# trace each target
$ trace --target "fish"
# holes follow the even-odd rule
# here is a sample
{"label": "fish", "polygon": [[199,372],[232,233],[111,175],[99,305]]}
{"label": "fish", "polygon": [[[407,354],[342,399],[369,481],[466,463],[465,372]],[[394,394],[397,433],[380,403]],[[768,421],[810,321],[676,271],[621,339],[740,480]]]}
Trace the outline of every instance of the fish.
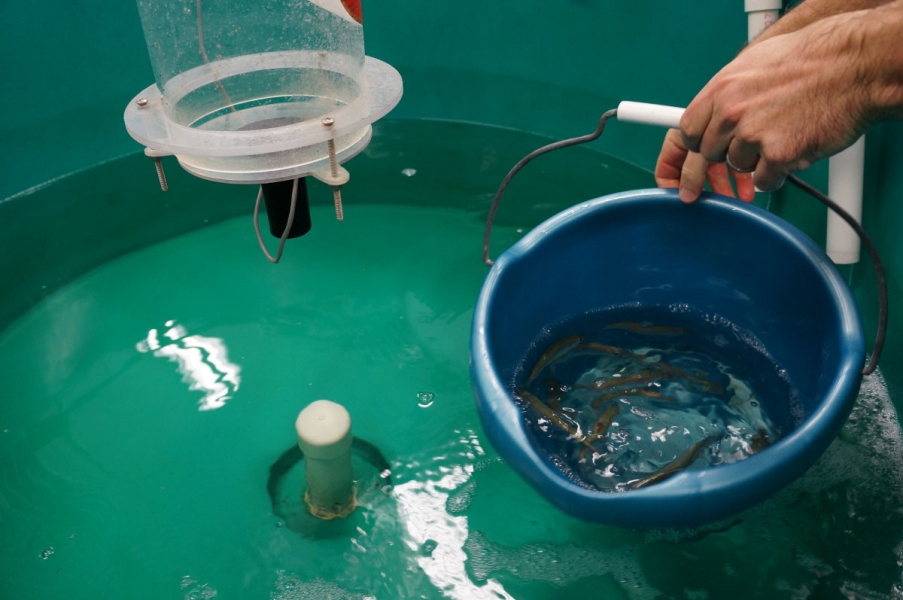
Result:
{"label": "fish", "polygon": [[520,397],[528,401],[531,406],[544,417],[561,429],[566,432],[577,441],[582,443],[595,452],[595,450],[590,443],[599,439],[594,435],[585,435],[576,427],[567,421],[540,400],[539,398],[527,391],[522,389],[517,389],[516,392]]}
{"label": "fish", "polygon": [[[598,419],[594,426],[593,437],[593,441],[597,441],[605,436],[614,418],[619,413],[620,407],[617,403],[609,406]],[[590,444],[585,444],[585,447],[581,449],[580,460],[582,462],[586,460],[587,450],[591,450],[595,453],[595,448]]]}
{"label": "fish", "polygon": [[669,464],[643,477],[628,484],[629,489],[634,490],[649,486],[665,480],[685,469],[693,463],[702,449],[714,441],[720,438],[721,436],[716,435],[707,437],[697,442]]}
{"label": "fish", "polygon": [[681,327],[654,325],[644,325],[638,322],[618,322],[607,325],[605,329],[621,329],[640,334],[649,335],[685,335],[688,331]]}
{"label": "fish", "polygon": [[595,424],[593,433],[596,438],[601,438],[605,436],[614,418],[619,413],[620,407],[616,402],[608,407],[599,418]]}
{"label": "fish", "polygon": [[765,431],[760,429],[757,433],[750,438],[750,454],[754,454],[759,452],[770,446],[773,443],[769,440]]}
{"label": "fish", "polygon": [[597,407],[605,402],[616,398],[634,396],[639,396],[672,402],[676,402],[676,399],[662,394],[656,390],[641,388],[621,388],[613,390],[596,398],[592,401],[592,407]]}
{"label": "fish", "polygon": [[578,334],[565,337],[559,340],[550,346],[546,350],[539,359],[531,372],[527,385],[529,385],[546,366],[559,359],[582,342],[584,336]]}
{"label": "fish", "polygon": [[616,355],[625,355],[639,358],[639,356],[627,350],[613,346],[596,342],[591,342],[584,344],[580,344],[577,348],[580,350],[589,350]]}
{"label": "fish", "polygon": [[[702,377],[695,376],[690,374],[685,371],[666,362],[656,362],[651,365],[653,369],[657,369],[665,372],[673,376],[682,377],[700,384],[706,388],[706,391],[713,389],[722,389],[721,386],[707,380]],[[703,372],[703,376],[708,374]]]}

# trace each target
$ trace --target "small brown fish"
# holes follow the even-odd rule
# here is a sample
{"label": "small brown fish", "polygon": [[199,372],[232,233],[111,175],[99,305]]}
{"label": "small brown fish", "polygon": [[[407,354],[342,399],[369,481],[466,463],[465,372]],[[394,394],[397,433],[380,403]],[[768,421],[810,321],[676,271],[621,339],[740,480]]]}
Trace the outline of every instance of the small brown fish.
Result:
{"label": "small brown fish", "polygon": [[590,444],[597,439],[594,435],[585,435],[577,428],[563,418],[534,395],[527,391],[522,389],[517,389],[516,393],[521,397],[528,401],[531,406],[544,417],[561,429],[566,432],[577,441],[583,443],[591,450],[595,450]]}
{"label": "small brown fish", "polygon": [[594,399],[592,403],[592,407],[597,407],[605,402],[616,398],[634,396],[642,396],[676,403],[676,399],[662,394],[656,390],[645,388],[620,388],[606,393]]}
{"label": "small brown fish", "polygon": [[582,342],[583,336],[578,334],[569,336],[559,340],[550,346],[546,350],[539,359],[531,372],[530,376],[525,385],[530,384],[546,366],[559,359],[576,347]]}
{"label": "small brown fish", "polygon": [[[606,435],[614,417],[619,413],[620,407],[617,403],[608,407],[599,418],[594,426],[594,430],[592,436],[594,441],[601,439]],[[595,448],[590,444],[585,444],[585,447],[581,449],[580,458],[581,462],[585,461],[588,450],[596,452]]]}
{"label": "small brown fish", "polygon": [[755,454],[766,448],[772,444],[764,430],[760,430],[750,438],[750,454]]}
{"label": "small brown fish", "polygon": [[618,355],[636,356],[631,352],[617,347],[595,342],[587,342],[589,343],[579,345],[578,350],[590,350],[609,354]]}
{"label": "small brown fish", "polygon": [[637,373],[625,376],[615,377],[615,376],[597,379],[590,383],[586,384],[578,384],[578,387],[588,387],[596,389],[605,389],[611,387],[625,385],[629,383],[642,384],[653,383],[661,379],[671,379],[671,374],[658,372],[650,370],[644,370]]}
{"label": "small brown fish", "polygon": [[596,438],[601,438],[605,436],[614,418],[619,413],[620,407],[616,402],[608,407],[599,418],[595,424],[593,433]]}
{"label": "small brown fish", "polygon": [[685,371],[666,362],[651,363],[650,368],[657,369],[673,376],[682,377],[708,387],[721,387],[703,378],[708,373],[702,373],[703,377],[695,376],[690,374]]}
{"label": "small brown fish", "polygon": [[691,465],[696,459],[700,451],[706,446],[721,436],[710,436],[699,441],[692,446],[670,463],[652,473],[645,476],[628,485],[630,489],[637,489],[658,483],[667,479]]}
{"label": "small brown fish", "polygon": [[606,329],[621,329],[644,335],[684,335],[688,332],[685,328],[668,326],[644,325],[638,322],[617,322],[606,326]]}

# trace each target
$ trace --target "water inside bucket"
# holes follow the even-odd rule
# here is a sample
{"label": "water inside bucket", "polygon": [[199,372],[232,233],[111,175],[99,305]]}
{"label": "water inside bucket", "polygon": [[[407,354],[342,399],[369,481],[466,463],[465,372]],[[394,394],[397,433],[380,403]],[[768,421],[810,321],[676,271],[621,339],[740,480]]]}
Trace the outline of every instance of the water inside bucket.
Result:
{"label": "water inside bucket", "polygon": [[670,307],[622,307],[569,318],[545,329],[532,345],[519,371],[515,393],[522,401],[535,438],[564,473],[581,484],[604,491],[625,491],[657,483],[680,470],[732,463],[744,459],[766,448],[799,422],[801,413],[796,392],[786,374],[752,333],[719,318],[682,305]]}

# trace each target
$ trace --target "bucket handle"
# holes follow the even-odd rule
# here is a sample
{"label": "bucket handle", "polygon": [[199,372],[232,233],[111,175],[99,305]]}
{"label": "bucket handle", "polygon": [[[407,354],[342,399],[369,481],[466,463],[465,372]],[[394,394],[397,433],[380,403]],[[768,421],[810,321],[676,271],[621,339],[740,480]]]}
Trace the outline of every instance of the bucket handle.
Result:
{"label": "bucket handle", "polygon": [[[874,267],[878,289],[879,312],[877,333],[870,359],[862,370],[862,375],[869,375],[876,370],[885,342],[888,317],[888,301],[886,277],[882,261],[874,244],[861,225],[852,216],[823,193],[791,173],[786,180],[821,202],[843,219],[856,232],[869,255]],[[520,160],[507,174],[495,195],[489,211],[484,232],[482,254],[483,262],[489,267],[495,263],[489,257],[489,250],[492,227],[500,201],[508,186],[518,172],[535,158],[552,151],[593,141],[601,136],[608,120],[618,114],[618,109],[610,109],[602,115],[595,131],[589,134],[552,143],[535,150]]]}

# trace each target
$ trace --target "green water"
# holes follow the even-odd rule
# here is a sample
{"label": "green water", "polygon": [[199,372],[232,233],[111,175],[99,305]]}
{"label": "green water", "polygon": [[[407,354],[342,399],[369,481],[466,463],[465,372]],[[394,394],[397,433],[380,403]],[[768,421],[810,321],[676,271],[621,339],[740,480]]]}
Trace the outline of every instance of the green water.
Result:
{"label": "green water", "polygon": [[[899,596],[903,555],[903,450],[897,418],[880,376],[867,378],[856,409],[841,436],[812,470],[780,495],[727,523],[694,533],[638,532],[583,523],[556,512],[497,456],[483,435],[473,403],[468,372],[468,341],[473,304],[487,269],[478,261],[486,201],[514,158],[545,140],[487,127],[414,123],[386,129],[351,173],[380,173],[365,204],[347,202],[345,223],[334,222],[329,208],[314,206],[312,234],[290,243],[279,266],[269,265],[260,254],[247,217],[229,220],[122,256],[59,288],[0,333],[0,598],[395,598],[878,598]],[[269,466],[294,442],[293,419],[308,402],[323,397],[343,403],[352,415],[355,434],[377,445],[392,466],[392,495],[363,494],[362,505],[350,519],[303,537],[273,515],[266,487]],[[537,167],[513,194],[493,239],[496,253],[567,200],[553,174],[566,163],[553,161]],[[570,157],[599,167],[573,186],[606,190],[636,181],[603,174],[611,163],[588,151]]]}

